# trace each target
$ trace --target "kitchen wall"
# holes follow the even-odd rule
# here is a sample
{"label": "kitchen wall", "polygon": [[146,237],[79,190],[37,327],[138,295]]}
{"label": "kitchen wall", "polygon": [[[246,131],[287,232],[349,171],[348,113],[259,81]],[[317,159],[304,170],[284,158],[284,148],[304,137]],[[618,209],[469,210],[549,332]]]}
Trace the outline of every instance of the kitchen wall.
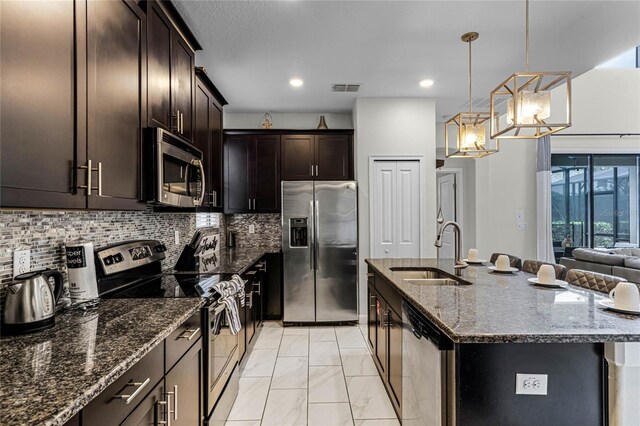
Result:
{"label": "kitchen wall", "polygon": [[[56,268],[63,272],[66,282],[66,271],[64,255],[64,242],[81,240],[93,242],[96,247],[127,240],[147,238],[161,240],[167,247],[167,258],[164,262],[164,267],[168,269],[174,265],[183,247],[189,240],[196,228],[196,215],[192,213],[154,213],[150,211],[135,212],[113,211],[46,211],[24,210],[1,210],[0,215],[0,300],[3,300],[4,292],[12,279],[13,250],[17,248],[31,248],[31,269]],[[198,214],[201,223],[219,223],[224,227],[224,219],[221,214]],[[175,244],[174,233],[177,229],[180,235],[180,244]]]}
{"label": "kitchen wall", "polygon": [[[529,258],[535,258],[537,241],[536,234],[536,140],[506,140],[501,143],[500,153],[478,160],[472,160],[476,166],[476,236],[478,249],[483,253],[505,251]],[[592,133],[640,133],[640,69],[594,69],[572,80],[573,107],[572,127],[562,132],[571,134]],[[640,137],[581,137],[551,136],[552,153],[640,153]],[[529,228],[523,232],[516,229],[515,210],[523,210]]]}
{"label": "kitchen wall", "polygon": [[[281,214],[235,214],[233,215],[226,215],[226,231],[231,231],[236,233],[236,247],[281,247]],[[254,225],[254,234],[249,233],[249,225]]]}
{"label": "kitchen wall", "polygon": [[[327,126],[331,129],[353,129],[353,121],[351,113],[303,113],[271,112],[273,124],[273,129],[316,129],[319,123],[320,115],[324,115]],[[223,110],[223,125],[225,129],[259,129],[263,120],[264,113],[230,113]]]}
{"label": "kitchen wall", "polygon": [[356,172],[359,189],[359,209],[358,214],[359,226],[359,301],[361,322],[366,315],[366,310],[361,307],[366,306],[366,265],[363,260],[370,256],[369,233],[369,158],[376,155],[393,156],[421,156],[423,168],[422,192],[424,199],[424,210],[422,216],[421,246],[423,257],[435,257],[436,253],[432,242],[436,234],[436,171],[435,167],[436,151],[436,117],[435,100],[427,98],[357,98],[354,108]]}

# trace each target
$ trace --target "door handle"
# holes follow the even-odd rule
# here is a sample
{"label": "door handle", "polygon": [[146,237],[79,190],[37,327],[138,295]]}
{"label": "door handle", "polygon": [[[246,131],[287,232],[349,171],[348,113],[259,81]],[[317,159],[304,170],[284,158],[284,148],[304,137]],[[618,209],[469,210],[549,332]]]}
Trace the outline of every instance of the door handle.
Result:
{"label": "door handle", "polygon": [[201,160],[195,159],[197,160],[193,160],[193,164],[198,166],[200,170],[200,177],[202,185],[201,186],[201,193],[199,198],[197,199],[194,198],[194,205],[197,206],[201,206],[203,203],[205,196],[206,192],[205,187],[206,187],[205,174],[203,163]]}
{"label": "door handle", "polygon": [[315,241],[315,258],[316,256],[315,262],[316,264],[314,269],[319,270],[320,257],[319,242],[319,235],[320,231],[319,226],[319,201],[315,201],[315,210],[314,214],[315,224],[315,232],[316,236]]}
{"label": "door handle", "polygon": [[[315,238],[313,225],[312,227],[307,226],[307,231],[310,238],[309,246],[310,270],[314,270],[314,264],[315,256],[314,252],[315,246]],[[309,201],[310,207],[309,206],[310,213],[310,220],[312,224],[315,222],[314,215],[313,201]]]}
{"label": "door handle", "polygon": [[375,308],[376,306],[375,302],[376,298],[376,296],[372,296],[374,295],[370,296],[370,308]]}

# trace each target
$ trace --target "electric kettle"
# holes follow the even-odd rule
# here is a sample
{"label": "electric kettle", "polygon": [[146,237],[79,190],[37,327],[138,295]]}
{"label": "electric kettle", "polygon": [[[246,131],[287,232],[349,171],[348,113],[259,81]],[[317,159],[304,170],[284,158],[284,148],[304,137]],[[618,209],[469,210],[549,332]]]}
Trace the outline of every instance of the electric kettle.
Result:
{"label": "electric kettle", "polygon": [[[63,278],[61,273],[56,270],[45,269],[26,273],[14,277],[13,281],[7,288],[4,306],[3,325],[3,334],[22,334],[46,329],[55,326],[55,312],[56,304],[62,292],[63,286]],[[54,278],[55,287],[52,291],[49,279]]]}

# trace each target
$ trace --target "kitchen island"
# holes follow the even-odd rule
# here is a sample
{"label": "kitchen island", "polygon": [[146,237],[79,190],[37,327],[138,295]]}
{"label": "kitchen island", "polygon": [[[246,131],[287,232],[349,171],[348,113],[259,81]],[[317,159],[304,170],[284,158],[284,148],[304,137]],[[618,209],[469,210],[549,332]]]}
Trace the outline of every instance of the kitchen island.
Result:
{"label": "kitchen island", "polygon": [[[534,276],[521,272],[511,275],[490,272],[486,266],[470,266],[456,277],[452,259],[367,259],[369,296],[369,337],[374,359],[401,416],[406,418],[411,408],[402,403],[410,396],[402,393],[413,392],[408,383],[406,348],[411,344],[411,329],[406,320],[406,306],[421,314],[441,339],[439,351],[443,365],[442,375],[448,382],[439,395],[443,401],[442,410],[448,424],[604,424],[607,417],[611,420],[611,413],[607,413],[607,384],[611,388],[613,371],[605,360],[605,351],[620,343],[640,342],[640,317],[622,315],[601,309],[596,302],[606,295],[577,287],[550,289],[533,286],[526,280]],[[546,375],[547,388],[544,394],[516,394],[516,374],[530,375],[535,374]],[[440,285],[408,280],[406,270],[430,270],[444,277],[459,280],[455,285]],[[380,339],[386,336],[384,352],[378,348]],[[428,386],[425,378],[418,387]]]}

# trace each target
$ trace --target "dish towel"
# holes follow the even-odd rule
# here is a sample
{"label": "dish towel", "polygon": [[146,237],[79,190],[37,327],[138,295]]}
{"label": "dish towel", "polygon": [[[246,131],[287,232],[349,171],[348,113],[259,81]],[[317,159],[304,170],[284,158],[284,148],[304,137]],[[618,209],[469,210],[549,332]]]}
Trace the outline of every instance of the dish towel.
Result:
{"label": "dish towel", "polygon": [[237,301],[237,298],[240,297],[241,306],[244,306],[244,301],[245,297],[244,290],[244,282],[238,275],[234,275],[231,280],[219,282],[212,288],[220,294],[220,303],[225,304],[225,312],[227,321],[231,334],[235,335],[242,329]]}

